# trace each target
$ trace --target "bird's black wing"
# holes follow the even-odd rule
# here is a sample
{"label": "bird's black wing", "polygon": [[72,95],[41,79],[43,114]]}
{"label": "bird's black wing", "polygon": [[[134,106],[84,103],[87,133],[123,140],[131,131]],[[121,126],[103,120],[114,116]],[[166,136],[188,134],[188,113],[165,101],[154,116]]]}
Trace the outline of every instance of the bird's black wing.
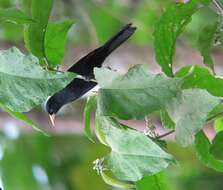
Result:
{"label": "bird's black wing", "polygon": [[104,61],[108,55],[116,49],[124,42],[135,32],[136,28],[131,26],[131,24],[129,24],[124,27],[116,34],[111,38],[102,46],[96,49],[88,54],[82,58],[70,68],[69,67],[68,71],[76,73],[85,77],[89,79],[90,78],[94,78],[93,75],[94,66],[95,67],[101,67]]}

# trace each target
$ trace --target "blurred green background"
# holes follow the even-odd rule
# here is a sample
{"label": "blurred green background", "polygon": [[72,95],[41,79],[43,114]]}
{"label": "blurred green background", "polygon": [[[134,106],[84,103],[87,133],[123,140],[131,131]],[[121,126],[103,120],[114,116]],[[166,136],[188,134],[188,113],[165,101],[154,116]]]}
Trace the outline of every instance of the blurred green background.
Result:
{"label": "blurred green background", "polygon": [[[10,135],[5,131],[0,135],[1,139],[0,152],[0,160],[1,178],[0,183],[3,183],[5,190],[41,190],[81,190],[94,189],[107,190],[116,189],[106,185],[93,169],[93,160],[100,157],[108,152],[106,148],[99,144],[92,144],[84,137],[76,135],[55,135],[51,137],[47,137],[40,134],[19,134],[19,131],[16,136],[14,128],[14,135]],[[222,182],[223,174],[214,171],[203,167],[196,158],[192,147],[185,149],[180,148],[171,142],[168,147],[180,162],[180,165],[169,168],[167,174],[171,190],[195,190],[199,189],[206,190],[222,190]]]}
{"label": "blurred green background", "polygon": [[[119,28],[130,21],[139,28],[133,38],[131,38],[131,42],[136,45],[141,45],[148,46],[148,43],[151,43],[153,38],[152,36],[154,25],[163,11],[170,3],[174,2],[174,0],[98,0],[54,0],[53,14],[51,14],[51,20],[62,20],[66,18],[73,18],[77,24],[70,33],[69,42],[75,44],[79,43],[86,44],[90,43],[95,44],[103,43]],[[198,31],[205,25],[213,22],[217,15],[208,9],[203,9],[193,16],[193,20],[186,30],[185,35],[189,41],[195,40],[198,34]],[[0,34],[0,39],[5,41],[14,42],[19,42],[22,40],[23,34],[22,26],[17,25],[7,22],[1,23]],[[0,8],[6,8],[16,6],[22,8],[29,15],[31,0],[0,0]]]}
{"label": "blurred green background", "polygon": [[[85,190],[92,189],[103,190],[116,189],[106,185],[93,169],[93,161],[110,151],[98,143],[94,144],[90,142],[83,135],[83,117],[82,115],[85,99],[81,99],[61,111],[60,115],[57,119],[57,124],[56,128],[51,128],[46,114],[41,107],[30,113],[30,117],[37,121],[43,129],[47,130],[52,136],[48,137],[35,132],[17,121],[12,119],[4,113],[0,112],[0,186],[5,190]],[[131,21],[139,29],[126,45],[124,45],[111,56],[108,58],[107,62],[117,69],[125,72],[130,65],[143,63],[148,65],[152,71],[157,72],[160,70],[155,64],[152,46],[154,25],[167,5],[173,1],[167,0],[59,0],[55,0],[51,20],[62,20],[66,18],[74,19],[76,24],[69,33],[67,51],[63,68],[67,67],[80,57],[104,42],[125,24]],[[171,190],[222,190],[222,184],[223,174],[218,173],[203,166],[197,160],[192,147],[187,149],[183,149],[170,142],[169,149],[181,164],[168,169],[168,179],[171,186]],[[194,15],[192,21],[178,42],[176,61],[178,65],[193,63],[200,64],[202,60],[199,54],[196,50],[196,42],[199,32],[206,24],[211,23],[217,19],[216,14],[210,9],[203,9]],[[23,40],[23,27],[21,26],[6,22],[0,23],[0,48],[4,49],[12,46],[16,46],[25,51]],[[27,13],[29,13],[31,0],[0,0],[0,8],[6,8],[14,6],[21,8]],[[214,51],[214,56],[219,66],[218,72],[222,72],[221,65],[222,56],[221,49]],[[138,122],[137,127],[143,128],[143,122]],[[135,125],[134,121],[130,124]]]}

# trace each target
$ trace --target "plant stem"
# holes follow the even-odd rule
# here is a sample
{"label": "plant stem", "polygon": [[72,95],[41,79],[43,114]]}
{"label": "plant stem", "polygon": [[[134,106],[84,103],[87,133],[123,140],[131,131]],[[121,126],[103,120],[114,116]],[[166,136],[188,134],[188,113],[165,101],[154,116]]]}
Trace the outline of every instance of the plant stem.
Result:
{"label": "plant stem", "polygon": [[[172,130],[168,132],[161,135],[157,137],[156,138],[156,139],[160,139],[165,137],[175,132],[175,130]],[[223,112],[219,112],[221,113],[217,113],[217,114],[212,116],[209,118],[207,118],[206,122],[208,122],[214,119],[219,116],[223,115]]]}
{"label": "plant stem", "polygon": [[172,130],[168,132],[163,134],[163,135],[158,136],[157,139],[160,139],[165,137],[175,132],[175,130]]}
{"label": "plant stem", "polygon": [[219,112],[221,113],[217,113],[217,114],[212,116],[208,118],[207,118],[206,122],[208,122],[214,119],[219,116],[223,115],[223,112]]}
{"label": "plant stem", "polygon": [[[165,137],[175,132],[175,130],[172,130],[168,132],[161,135],[156,138],[156,139],[160,139]],[[212,116],[209,118],[207,118],[206,122],[208,122],[214,119],[219,116],[223,115],[223,112],[219,112],[221,113],[217,113],[216,115]]]}
{"label": "plant stem", "polygon": [[222,15],[223,15],[223,9],[221,3],[217,0],[213,0],[214,5],[216,6],[219,11],[219,14]]}

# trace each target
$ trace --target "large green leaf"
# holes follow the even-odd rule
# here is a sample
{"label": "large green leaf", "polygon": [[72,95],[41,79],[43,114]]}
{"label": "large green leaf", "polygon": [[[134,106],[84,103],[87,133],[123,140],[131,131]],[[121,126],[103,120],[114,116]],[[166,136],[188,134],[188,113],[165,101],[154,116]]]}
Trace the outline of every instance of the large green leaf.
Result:
{"label": "large green leaf", "polygon": [[218,27],[218,22],[216,22],[214,23],[209,25],[204,28],[203,29],[200,33],[198,40],[198,49],[200,50],[201,54],[203,57],[203,62],[214,71],[214,63],[211,56],[211,51],[213,47],[215,39],[215,35],[217,31]]}
{"label": "large green leaf", "polygon": [[131,119],[135,118],[139,119],[143,118],[150,113],[160,109],[175,96],[180,90],[181,85],[183,79],[176,79],[168,78],[164,76],[159,74],[155,75],[150,74],[144,66],[140,65],[136,65],[128,71],[128,73],[124,75],[120,75],[113,71],[105,69],[95,69],[95,75],[100,87],[99,94],[99,100],[103,106],[101,114],[110,116],[114,116],[123,119]]}
{"label": "large green leaf", "polygon": [[208,167],[209,167],[218,171],[223,172],[223,161],[215,159],[213,155],[210,152],[211,144],[206,136],[203,131],[200,131],[196,136],[195,144],[197,155],[200,161]]}
{"label": "large green leaf", "polygon": [[11,49],[0,51],[0,82],[1,86],[0,91],[0,103],[5,107],[13,111],[18,112],[25,112],[29,111],[34,107],[42,103],[51,95],[58,91],[64,87],[73,79],[75,75],[71,73],[58,74],[54,72],[48,72],[42,69],[38,63],[38,59],[31,55],[26,56],[19,51],[19,50],[15,48],[11,48]]}
{"label": "large green leaf", "polygon": [[53,0],[32,0],[31,9],[33,19],[37,22],[32,24],[31,24],[26,28],[25,33],[25,40],[27,48],[30,50],[32,54],[33,54],[39,58],[43,58],[45,57],[44,48],[44,40],[45,32],[47,27],[48,21],[52,7],[53,3]]}
{"label": "large green leaf", "polygon": [[74,22],[71,20],[67,20],[59,23],[49,23],[46,30],[44,44],[45,54],[49,64],[53,66],[54,67],[61,63],[62,60],[64,56],[65,50],[65,45],[67,34],[70,28],[73,24]]}
{"label": "large green leaf", "polygon": [[149,176],[144,177],[142,180],[141,180],[136,183],[136,189],[139,190],[169,190],[169,189],[166,177],[164,173],[163,172],[155,175]]}
{"label": "large green leaf", "polygon": [[171,100],[168,104],[167,107],[167,111],[172,120],[175,122],[176,128],[176,138],[177,142],[183,146],[186,146],[192,143],[194,139],[194,134],[196,133],[202,128],[208,117],[208,113],[209,113],[220,103],[220,99],[209,94],[207,91],[199,89],[187,89],[189,90],[185,90],[176,97]]}
{"label": "large green leaf", "polygon": [[213,154],[216,159],[221,160],[223,161],[223,133],[222,131],[218,133],[217,133],[216,137],[213,139],[211,149],[210,147],[210,152]]}
{"label": "large green leaf", "polygon": [[14,22],[18,24],[24,24],[35,23],[35,21],[31,18],[25,14],[20,10],[16,8],[10,8],[8,9],[0,9],[0,21],[5,21]]}
{"label": "large green leaf", "polygon": [[115,120],[109,117],[101,116],[98,114],[96,114],[96,118],[97,130],[100,130],[100,134],[103,138],[112,151],[107,158],[107,163],[106,165],[118,179],[128,181],[136,181],[141,180],[144,176],[148,175],[152,175],[158,173],[168,167],[169,163],[173,162],[173,157],[169,154],[164,151],[154,142],[149,138],[143,134],[125,126],[119,123]]}
{"label": "large green leaf", "polygon": [[208,69],[198,66],[193,66],[189,65],[182,68],[178,71],[177,70],[176,76],[179,77],[183,77],[187,75],[187,76],[184,81],[183,86],[184,89],[195,88],[205,89],[206,90],[211,94],[215,96],[223,97],[223,78],[216,76],[212,75]]}
{"label": "large green leaf", "polygon": [[154,42],[156,57],[158,63],[161,67],[164,73],[168,76],[173,76],[172,66],[173,62],[173,57],[175,52],[175,48],[177,37],[181,34],[185,27],[191,20],[192,15],[198,10],[198,5],[196,1],[193,0],[188,3],[184,4],[180,3],[171,5],[172,6],[168,7],[157,24],[155,28],[154,37],[155,37]]}

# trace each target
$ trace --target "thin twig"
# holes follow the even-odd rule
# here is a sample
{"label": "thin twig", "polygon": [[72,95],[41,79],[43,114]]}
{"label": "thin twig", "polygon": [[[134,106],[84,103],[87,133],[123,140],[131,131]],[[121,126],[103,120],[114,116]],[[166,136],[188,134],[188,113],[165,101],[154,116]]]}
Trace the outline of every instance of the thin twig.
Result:
{"label": "thin twig", "polygon": [[[218,113],[208,118],[207,118],[206,122],[210,122],[211,121],[217,117],[223,115],[223,112],[219,112],[221,113]],[[168,132],[163,134],[164,135],[161,135],[157,137],[156,138],[156,139],[160,139],[165,137],[175,132],[175,130],[172,130]]]}
{"label": "thin twig", "polygon": [[211,121],[219,116],[223,115],[223,112],[219,112],[221,113],[218,113],[208,118],[207,118],[206,122],[210,122]]}
{"label": "thin twig", "polygon": [[168,132],[163,134],[163,135],[158,136],[156,139],[160,139],[169,135],[175,132],[175,130],[172,130]]}
{"label": "thin twig", "polygon": [[[160,139],[165,137],[175,132],[175,130],[172,130],[168,132],[163,134],[156,137],[156,139]],[[214,115],[209,118],[207,118],[206,122],[208,122],[214,119],[219,116],[223,115],[223,112],[219,112],[221,113],[216,113],[218,114]]]}

